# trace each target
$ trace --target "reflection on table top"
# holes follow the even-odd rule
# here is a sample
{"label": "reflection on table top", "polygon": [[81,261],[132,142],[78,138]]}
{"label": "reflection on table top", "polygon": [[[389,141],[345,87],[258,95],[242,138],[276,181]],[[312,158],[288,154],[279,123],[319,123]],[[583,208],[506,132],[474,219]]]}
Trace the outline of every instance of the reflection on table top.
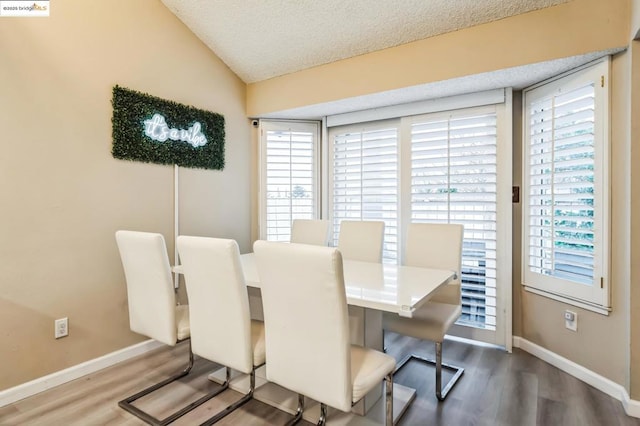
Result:
{"label": "reflection on table top", "polygon": [[[397,313],[402,316],[411,317],[413,311],[428,299],[436,289],[445,284],[456,275],[453,271],[423,268],[347,260],[343,260],[343,267],[347,299],[348,304],[361,307]],[[261,288],[254,253],[241,255],[242,266],[247,286]]]}

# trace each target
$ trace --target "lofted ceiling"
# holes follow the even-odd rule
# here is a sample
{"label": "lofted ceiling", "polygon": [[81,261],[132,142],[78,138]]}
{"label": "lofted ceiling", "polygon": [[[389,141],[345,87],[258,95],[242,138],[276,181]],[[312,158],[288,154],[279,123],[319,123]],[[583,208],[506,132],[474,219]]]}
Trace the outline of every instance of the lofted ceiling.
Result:
{"label": "lofted ceiling", "polygon": [[[256,82],[374,51],[560,4],[571,0],[230,0],[161,0],[176,16],[246,83]],[[459,79],[422,85],[378,94],[305,107],[295,110],[277,112],[267,115],[282,118],[314,118],[332,114],[453,95],[509,86],[522,87],[585,63],[611,52],[595,52],[587,55]]]}

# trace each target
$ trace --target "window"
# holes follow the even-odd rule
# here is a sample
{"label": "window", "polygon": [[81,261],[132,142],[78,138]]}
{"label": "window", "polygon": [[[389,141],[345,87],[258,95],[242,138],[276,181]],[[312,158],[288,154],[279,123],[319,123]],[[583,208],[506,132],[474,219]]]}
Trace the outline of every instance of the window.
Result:
{"label": "window", "polygon": [[608,204],[608,76],[609,60],[539,85],[524,92],[525,113],[523,197],[523,282],[527,289],[603,313],[608,312]]}
{"label": "window", "polygon": [[378,124],[365,127],[342,128],[332,138],[332,211],[334,244],[337,245],[340,223],[343,219],[358,220],[380,220],[385,222],[385,232],[383,252],[383,260],[396,262],[398,257],[397,243],[398,203],[398,131],[395,125]]}
{"label": "window", "polygon": [[[383,220],[385,224],[384,262],[400,263],[403,255],[403,238],[408,224],[413,222],[460,223],[465,226],[462,267],[462,315],[456,332],[463,336],[501,345],[506,344],[504,334],[508,327],[504,313],[510,299],[511,279],[510,245],[511,241],[511,129],[510,90],[439,100],[438,105],[446,109],[424,114],[436,107],[433,102],[400,108],[405,115],[399,118],[375,121],[376,111],[328,117],[329,133],[327,167],[328,173],[328,211],[333,222],[334,244],[338,241],[339,223],[343,219]],[[350,124],[344,122],[354,118],[367,120],[362,123]],[[397,108],[383,112],[383,116],[397,112]]]}
{"label": "window", "polygon": [[459,323],[485,329],[496,330],[496,290],[497,164],[497,119],[495,107],[486,107],[480,109],[466,110],[416,117],[411,120],[411,222],[459,223],[464,225],[464,233],[462,267],[462,288],[463,310]]}
{"label": "window", "polygon": [[283,122],[262,120],[260,124],[261,166],[260,204],[261,216],[261,238],[274,241],[289,241],[292,219],[312,219],[318,217],[318,190],[317,173],[319,134],[319,124],[315,122]]}

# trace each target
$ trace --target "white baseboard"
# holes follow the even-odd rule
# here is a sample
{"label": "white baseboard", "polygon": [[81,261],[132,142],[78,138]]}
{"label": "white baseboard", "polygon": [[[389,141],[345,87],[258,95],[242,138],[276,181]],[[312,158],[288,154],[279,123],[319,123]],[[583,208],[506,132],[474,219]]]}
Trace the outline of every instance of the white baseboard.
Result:
{"label": "white baseboard", "polygon": [[100,370],[165,345],[153,340],[148,340],[131,346],[56,372],[6,390],[0,391],[0,408],[25,398]]}
{"label": "white baseboard", "polygon": [[631,400],[627,392],[625,390],[623,397],[622,403],[625,411],[628,415],[633,417],[640,418],[640,401],[635,400]]}
{"label": "white baseboard", "polygon": [[574,362],[544,348],[521,337],[513,336],[513,346],[521,349],[554,366],[580,380],[594,387],[621,402],[627,415],[640,418],[640,401],[631,400],[627,390],[622,386]]}

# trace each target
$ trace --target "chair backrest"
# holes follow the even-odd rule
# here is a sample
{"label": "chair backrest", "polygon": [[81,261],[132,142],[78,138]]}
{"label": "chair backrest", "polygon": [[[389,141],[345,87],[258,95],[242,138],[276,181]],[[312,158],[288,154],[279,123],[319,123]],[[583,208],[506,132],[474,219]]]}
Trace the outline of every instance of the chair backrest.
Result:
{"label": "chair backrest", "polygon": [[350,411],[352,396],[349,323],[341,255],[337,248],[298,244],[286,244],[256,240],[254,247],[257,266],[260,278],[263,302],[267,361],[266,370],[268,380],[296,392],[344,411]]}
{"label": "chair backrest", "polygon": [[251,344],[251,323],[247,290],[242,269],[238,245],[235,240],[190,236],[178,236],[177,246],[183,268],[189,305],[192,350],[194,354],[245,373],[250,373],[253,367],[253,352]]}
{"label": "chair backrest", "polygon": [[435,302],[457,304],[461,304],[461,272],[462,250],[464,227],[460,224],[412,223],[408,225],[403,265],[452,270],[456,272],[457,278],[439,290],[430,300]]}
{"label": "chair backrest", "polygon": [[176,305],[175,294],[171,270],[164,239],[161,234],[135,231],[119,230],[115,235],[125,275],[127,287],[130,329],[135,332],[172,346],[177,343]]}
{"label": "chair backrest", "polygon": [[382,260],[385,222],[381,221],[359,221],[343,220],[340,224],[338,247],[344,259],[380,263]]}
{"label": "chair backrest", "polygon": [[318,220],[294,219],[292,225],[291,236],[290,243],[298,243],[316,245],[327,246],[329,237],[329,220]]}

